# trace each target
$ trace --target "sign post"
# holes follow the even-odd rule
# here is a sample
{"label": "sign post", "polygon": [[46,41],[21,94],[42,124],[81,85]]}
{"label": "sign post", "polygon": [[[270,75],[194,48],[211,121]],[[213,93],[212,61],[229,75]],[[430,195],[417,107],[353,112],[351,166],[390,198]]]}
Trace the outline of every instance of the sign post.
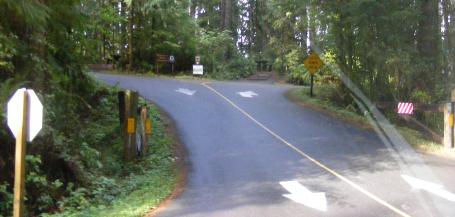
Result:
{"label": "sign post", "polygon": [[204,72],[203,71],[203,65],[199,62],[201,62],[201,57],[202,56],[198,55],[196,56],[195,57],[195,64],[193,64],[193,74],[194,76],[198,75],[203,76]]}
{"label": "sign post", "polygon": [[307,69],[310,73],[311,78],[310,91],[310,96],[313,97],[313,91],[314,75],[321,67],[323,64],[322,60],[319,57],[316,53],[312,52],[311,52],[309,56],[304,60],[304,64]]}
{"label": "sign post", "polygon": [[24,88],[17,90],[8,103],[7,108],[7,121],[9,127],[16,139],[15,167],[13,217],[20,217],[24,216],[25,176],[25,166],[26,144],[26,140],[31,142],[41,129],[42,127],[42,119],[43,107],[41,103],[33,90],[28,90]]}
{"label": "sign post", "polygon": [[314,77],[314,74],[312,73],[310,77],[311,77],[310,82],[311,83],[310,86],[310,97],[313,97],[314,96],[313,93]]}
{"label": "sign post", "polygon": [[18,129],[16,137],[16,145],[15,168],[14,191],[14,200],[13,217],[20,217],[24,215],[24,205],[25,183],[25,161],[26,145],[25,138],[27,137],[26,130],[27,132],[28,96],[27,91],[23,91],[18,98],[22,101],[22,108],[20,109],[22,118],[20,120]]}
{"label": "sign post", "polygon": [[169,55],[169,61],[171,64],[171,69],[172,67],[171,72],[174,73],[174,68],[175,60],[175,56],[171,55],[170,57]]}

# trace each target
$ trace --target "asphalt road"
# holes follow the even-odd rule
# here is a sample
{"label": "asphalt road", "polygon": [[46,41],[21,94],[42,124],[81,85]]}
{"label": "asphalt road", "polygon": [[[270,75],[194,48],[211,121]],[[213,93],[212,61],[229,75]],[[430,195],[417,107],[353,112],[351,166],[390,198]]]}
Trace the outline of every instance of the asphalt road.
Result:
{"label": "asphalt road", "polygon": [[[415,177],[410,174],[393,154],[395,150],[387,147],[373,131],[361,129],[290,102],[282,95],[293,86],[237,82],[215,82],[187,81],[101,74],[95,74],[98,78],[109,84],[139,91],[142,96],[158,104],[169,113],[176,122],[180,137],[188,150],[190,165],[187,187],[182,195],[171,203],[159,216],[205,216],[228,217],[269,216],[273,217],[302,216],[455,216],[455,185],[454,162],[433,157],[418,156],[440,181],[436,183],[425,182],[425,177]],[[405,162],[406,166],[412,166],[413,162]],[[410,185],[409,179],[415,184],[414,188]]]}

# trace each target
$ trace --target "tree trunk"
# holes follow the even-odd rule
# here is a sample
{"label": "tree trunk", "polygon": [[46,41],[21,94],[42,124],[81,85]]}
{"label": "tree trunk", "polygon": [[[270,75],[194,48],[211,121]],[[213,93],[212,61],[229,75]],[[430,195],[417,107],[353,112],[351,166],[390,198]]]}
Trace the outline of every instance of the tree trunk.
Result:
{"label": "tree trunk", "polygon": [[[233,5],[233,0],[222,0],[221,6],[222,14],[222,25],[221,25],[223,30],[227,30],[231,32],[231,35],[235,34],[232,26],[233,15],[232,10]],[[227,60],[231,58],[232,54],[231,47],[230,45],[226,45],[226,49],[225,58]]]}
{"label": "tree trunk", "polygon": [[255,15],[254,19],[255,23],[254,22],[255,28],[255,36],[256,52],[262,52],[266,46],[268,37],[267,36],[269,33],[268,25],[265,20],[266,14],[266,1],[264,0],[256,0],[255,3]]}
{"label": "tree trunk", "polygon": [[196,16],[196,8],[198,4],[198,0],[190,0],[190,7],[189,12],[190,10],[190,16],[193,18],[197,17]]}
{"label": "tree trunk", "polygon": [[128,21],[128,27],[129,31],[128,36],[128,69],[130,72],[133,68],[133,58],[134,53],[133,46],[133,38],[134,28],[133,30],[134,22],[134,3],[132,2],[130,6]]}
{"label": "tree trunk", "polygon": [[[126,44],[127,46],[127,38],[128,38],[127,34],[128,34],[126,26],[127,26],[127,23],[125,22],[121,22],[120,28],[121,36],[121,40],[120,45],[121,56],[120,61],[122,68],[125,68],[125,64],[127,57],[127,52],[125,46]],[[123,1],[121,2],[121,6],[120,13],[121,17],[125,18],[126,16],[126,6],[127,8],[125,1]]]}
{"label": "tree trunk", "polygon": [[455,21],[454,16],[453,10],[454,5],[452,4],[450,0],[442,0],[442,17],[444,22],[443,40],[444,44],[443,45],[444,61],[443,65],[444,69],[444,74],[446,81],[446,89],[445,93],[447,97],[447,100],[452,100],[450,95],[453,88],[452,81],[453,83],[453,57],[454,57],[452,45],[453,29],[453,21]]}
{"label": "tree trunk", "polygon": [[422,14],[419,24],[417,35],[417,47],[419,52],[421,56],[430,57],[437,57],[439,53],[438,51],[439,37],[438,37],[440,30],[439,14],[438,1],[430,0],[423,0],[421,8]]}
{"label": "tree trunk", "polygon": [[420,78],[416,83],[416,88],[433,93],[435,90],[436,83],[443,79],[443,75],[441,73],[441,44],[441,24],[439,14],[439,2],[434,0],[423,0],[421,3],[421,17],[420,19],[416,37],[417,47],[422,66],[420,70],[418,70],[416,75]]}

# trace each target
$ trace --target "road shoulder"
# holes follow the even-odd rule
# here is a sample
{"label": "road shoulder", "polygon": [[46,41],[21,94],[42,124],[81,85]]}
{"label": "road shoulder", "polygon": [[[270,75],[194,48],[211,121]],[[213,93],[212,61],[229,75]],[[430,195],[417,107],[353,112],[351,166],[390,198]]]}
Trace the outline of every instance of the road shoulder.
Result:
{"label": "road shoulder", "polygon": [[173,191],[170,195],[154,208],[149,211],[144,217],[154,217],[156,216],[170,205],[171,202],[178,197],[184,192],[186,185],[188,176],[188,172],[190,165],[188,158],[187,150],[180,138],[175,122],[169,114],[162,108],[156,104],[154,104],[158,111],[161,117],[166,130],[166,134],[171,137],[174,144],[173,146],[176,159],[175,169],[177,174],[177,182],[175,187]]}
{"label": "road shoulder", "polygon": [[332,106],[331,107],[322,105],[322,104],[304,100],[299,94],[298,92],[304,88],[293,88],[283,94],[287,99],[296,104],[303,107],[308,108],[315,111],[331,117],[346,123],[357,127],[363,129],[370,130],[374,130],[365,118],[350,111],[346,111],[345,109],[341,108],[336,108]]}
{"label": "road shoulder", "polygon": [[[308,97],[301,96],[303,88],[294,88],[284,93],[285,98],[298,105],[326,115],[343,122],[362,129],[373,131],[372,126],[368,122],[366,118],[356,113],[334,105],[326,105],[322,100],[316,99],[308,100]],[[442,147],[441,145],[427,139],[414,130],[406,127],[398,127],[397,130],[416,151],[423,155],[429,155],[446,160],[455,161],[455,150],[449,150]]]}

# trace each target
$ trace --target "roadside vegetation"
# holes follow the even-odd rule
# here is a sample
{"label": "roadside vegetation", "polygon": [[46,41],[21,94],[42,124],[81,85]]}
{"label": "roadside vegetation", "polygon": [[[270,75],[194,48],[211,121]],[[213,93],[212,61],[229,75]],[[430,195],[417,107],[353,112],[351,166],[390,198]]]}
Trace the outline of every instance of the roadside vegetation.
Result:
{"label": "roadside vegetation", "polygon": [[366,118],[362,116],[360,111],[354,103],[354,102],[348,104],[343,102],[342,97],[351,97],[349,96],[343,96],[339,95],[340,93],[336,91],[336,86],[332,84],[330,85],[325,85],[317,86],[314,90],[314,97],[310,97],[310,91],[308,87],[300,88],[295,88],[286,94],[289,99],[297,103],[310,108],[317,111],[333,116],[344,121],[349,122],[363,128],[370,128],[369,124]]}
{"label": "roadside vegetation", "polygon": [[45,214],[42,216],[53,217],[76,217],[81,216],[102,217],[106,216],[119,217],[138,217],[143,216],[154,209],[173,192],[182,173],[177,165],[178,158],[174,150],[177,141],[171,137],[170,132],[173,128],[168,118],[163,116],[155,106],[149,106],[150,114],[153,125],[153,133],[149,142],[149,153],[142,157],[132,162],[122,165],[121,155],[117,156],[120,159],[110,159],[104,164],[118,164],[116,168],[110,168],[110,171],[100,168],[90,186],[76,188],[69,193],[68,197],[63,197],[59,203],[59,210],[62,211],[55,214]]}
{"label": "roadside vegetation", "polygon": [[[344,96],[337,91],[335,84],[327,84],[319,83],[315,85],[314,93],[314,97],[310,97],[310,92],[309,87],[295,88],[289,91],[286,95],[289,99],[303,106],[336,118],[340,120],[362,128],[371,130],[373,129],[367,119],[355,103],[353,102],[349,104],[343,103],[342,97],[352,97],[350,96]],[[455,157],[455,150],[449,150],[445,148],[441,144],[426,136],[417,129],[408,126],[402,122],[399,121],[400,117],[398,117],[396,113],[385,113],[395,126],[395,129],[405,138],[407,142],[417,150],[426,153],[434,154],[446,157]]]}
{"label": "roadside vegetation", "polygon": [[[170,74],[170,64],[156,62],[157,54],[175,55],[175,71],[180,75],[190,75],[196,55],[200,55],[207,77],[215,79],[239,79],[250,76],[256,69],[256,61],[266,61],[266,68],[287,77],[289,82],[296,84],[308,84],[310,76],[303,63],[310,51],[318,51],[326,65],[338,65],[373,102],[394,104],[401,100],[430,105],[437,105],[448,101],[455,82],[453,67],[455,31],[455,6],[452,0],[431,1],[427,0],[380,1],[362,0],[330,1],[260,0],[45,0],[0,0],[0,105],[2,109],[0,135],[0,215],[9,216],[12,208],[12,187],[14,176],[14,140],[6,125],[6,102],[18,87],[34,88],[43,102],[45,113],[44,128],[34,142],[27,146],[27,207],[29,216],[65,211],[63,215],[76,215],[86,209],[90,216],[98,211],[120,209],[124,201],[135,201],[122,190],[136,188],[132,195],[145,195],[140,192],[154,192],[151,183],[162,185],[162,190],[150,197],[151,201],[159,201],[173,181],[153,180],[158,173],[166,177],[170,171],[160,166],[168,165],[169,151],[158,150],[133,165],[123,164],[120,158],[121,147],[116,100],[116,90],[99,85],[88,74],[87,64],[110,64],[120,73],[154,74],[159,67],[161,74]],[[316,88],[317,99],[303,99],[355,120],[356,109],[347,89],[329,69],[325,67],[315,75],[321,89]],[[414,117],[437,133],[442,133],[442,113],[417,111]],[[167,148],[164,137],[154,142]],[[383,110],[386,115],[392,113],[394,108],[390,107]],[[149,209],[138,202],[139,210]],[[136,182],[150,179],[142,186]]]}
{"label": "roadside vegetation", "polygon": [[300,94],[305,103],[316,105],[348,119],[356,120],[355,115],[357,111],[349,90],[339,79],[335,72],[329,70],[335,66],[344,72],[372,102],[378,105],[380,109],[392,123],[406,128],[400,131],[412,144],[426,150],[442,150],[441,145],[434,142],[422,132],[404,122],[402,118],[398,117],[395,110],[398,102],[411,102],[417,105],[412,118],[436,134],[443,135],[443,113],[434,108],[449,102],[455,81],[453,65],[455,54],[453,43],[455,36],[455,4],[450,0],[436,1],[380,1],[351,0],[347,1],[306,1],[302,4],[294,1],[267,1],[272,19],[268,19],[278,36],[271,43],[275,55],[275,69],[285,76],[290,83],[310,85],[310,74],[302,63],[312,49],[323,59],[326,66],[316,73],[316,99],[311,99],[304,94]]}
{"label": "roadside vegetation", "polygon": [[[94,94],[90,100],[81,105],[83,111],[72,111],[70,107],[60,111],[52,107],[53,103],[60,103],[61,99],[54,101],[57,96],[49,95],[41,96],[47,107],[45,114],[46,118],[43,131],[35,141],[28,145],[26,190],[27,198],[25,202],[27,209],[27,216],[138,216],[142,216],[155,207],[168,196],[172,193],[176,185],[179,171],[176,165],[176,157],[174,151],[176,141],[172,138],[167,130],[173,128],[163,120],[162,116],[154,106],[149,106],[153,124],[153,133],[151,137],[149,153],[133,162],[125,163],[123,159],[123,149],[118,112],[117,97],[117,89],[103,86],[94,82],[92,88]],[[10,216],[12,211],[12,185],[8,180],[0,183],[0,216]],[[13,145],[11,134],[3,131],[1,139],[9,139]],[[6,160],[7,166],[12,167],[14,161],[12,155]],[[54,215],[50,213],[59,213]]]}
{"label": "roadside vegetation", "polygon": [[150,154],[142,159],[131,163],[125,163],[122,158],[123,151],[118,111],[117,90],[99,84],[87,73],[86,64],[94,61],[97,42],[86,36],[93,33],[89,31],[96,24],[91,17],[94,13],[104,19],[103,11],[92,11],[90,5],[96,1],[25,1],[5,0],[0,2],[0,12],[3,16],[0,20],[0,105],[2,109],[0,119],[2,126],[0,130],[0,216],[8,217],[12,215],[15,145],[14,139],[6,124],[6,102],[19,87],[33,88],[44,105],[44,121],[42,130],[32,143],[27,144],[26,169],[26,216],[37,216],[62,212],[62,216],[112,216],[104,213],[122,209],[127,200],[130,205],[124,211],[130,213],[122,216],[139,216],[155,206],[173,191],[176,181],[175,160],[173,150],[173,142],[165,132],[165,128],[156,109],[152,109],[155,127]]}

